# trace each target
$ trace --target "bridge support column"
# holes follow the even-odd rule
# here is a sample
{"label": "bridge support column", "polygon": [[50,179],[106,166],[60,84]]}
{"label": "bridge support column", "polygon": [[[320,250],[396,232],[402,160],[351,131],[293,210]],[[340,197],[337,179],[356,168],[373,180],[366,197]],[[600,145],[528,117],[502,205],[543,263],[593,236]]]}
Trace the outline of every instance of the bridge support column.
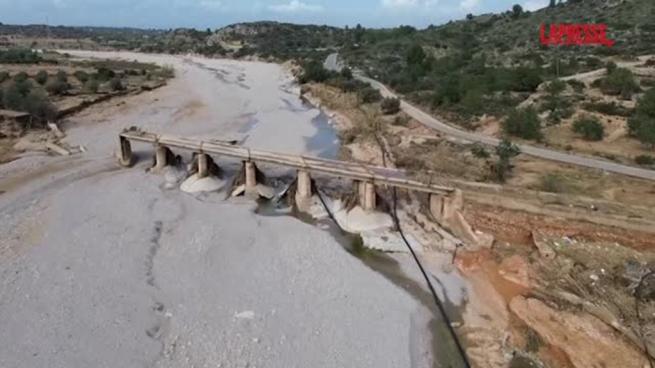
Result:
{"label": "bridge support column", "polygon": [[359,203],[362,208],[367,211],[371,211],[376,209],[377,204],[376,199],[375,185],[371,182],[359,182],[358,186],[359,198]]}
{"label": "bridge support column", "polygon": [[312,184],[310,175],[308,171],[298,170],[297,189],[295,198],[297,207],[302,210],[308,210],[311,205],[312,191]]}
{"label": "bridge support column", "polygon": [[451,193],[447,195],[439,194],[430,194],[430,211],[437,221],[445,221],[454,217],[458,211],[462,210],[463,206],[463,198],[461,190],[456,189]]}
{"label": "bridge support column", "polygon": [[164,146],[158,145],[156,146],[155,159],[155,167],[153,167],[157,170],[162,169],[169,164],[168,159],[169,154],[170,150],[166,147]]}
{"label": "bridge support column", "polygon": [[132,166],[133,162],[132,152],[131,147],[130,141],[126,138],[119,136],[119,163],[121,166],[128,167]]}
{"label": "bridge support column", "polygon": [[208,155],[203,153],[199,153],[197,156],[198,170],[198,178],[204,178],[208,176],[209,175],[208,164]]}
{"label": "bridge support column", "polygon": [[252,194],[257,195],[257,169],[253,161],[244,161],[245,177],[245,189],[247,196]]}

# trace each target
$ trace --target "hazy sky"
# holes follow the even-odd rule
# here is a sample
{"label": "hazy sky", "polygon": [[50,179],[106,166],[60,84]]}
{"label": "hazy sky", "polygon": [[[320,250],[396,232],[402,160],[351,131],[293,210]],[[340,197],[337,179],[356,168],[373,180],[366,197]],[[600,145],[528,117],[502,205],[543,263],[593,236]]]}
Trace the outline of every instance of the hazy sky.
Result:
{"label": "hazy sky", "polygon": [[48,23],[52,25],[85,25],[172,28],[179,27],[216,28],[235,22],[262,20],[273,20],[303,23],[329,24],[339,26],[360,24],[370,27],[392,26],[406,24],[422,27],[432,24],[440,24],[452,19],[460,19],[468,13],[478,14],[494,11],[505,11],[517,2],[527,9],[536,9],[546,5],[549,0],[255,0],[251,1],[245,0],[0,0],[0,22],[12,24],[37,23]]}

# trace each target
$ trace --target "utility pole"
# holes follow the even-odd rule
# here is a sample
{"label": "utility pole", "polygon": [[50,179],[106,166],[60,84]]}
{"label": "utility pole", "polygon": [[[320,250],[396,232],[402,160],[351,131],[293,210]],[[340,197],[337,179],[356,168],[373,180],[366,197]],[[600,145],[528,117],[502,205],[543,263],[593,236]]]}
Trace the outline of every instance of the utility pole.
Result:
{"label": "utility pole", "polygon": [[45,24],[46,30],[46,40],[44,50],[50,43],[51,35],[49,25],[49,19],[47,15],[46,16],[46,26]]}

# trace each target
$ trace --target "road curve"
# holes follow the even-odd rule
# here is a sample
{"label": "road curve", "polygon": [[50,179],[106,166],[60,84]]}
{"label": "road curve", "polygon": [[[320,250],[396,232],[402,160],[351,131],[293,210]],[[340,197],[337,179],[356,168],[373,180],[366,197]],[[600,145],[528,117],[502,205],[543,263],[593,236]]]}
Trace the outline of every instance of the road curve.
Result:
{"label": "road curve", "polygon": [[[517,144],[522,152],[526,154],[548,160],[602,170],[609,172],[655,181],[655,171],[616,163],[610,161],[584,156],[571,154],[549,149],[523,144]],[[417,107],[401,99],[401,109],[413,118],[428,127],[455,138],[471,142],[478,142],[483,144],[496,146],[500,143],[499,139],[482,134],[463,130],[444,123]],[[385,97],[398,97],[393,91],[377,80],[364,76],[356,71],[354,77],[369,84],[376,89]],[[343,66],[336,52],[328,56],[323,66],[327,69],[339,71]],[[603,69],[585,73],[590,75],[605,71]]]}
{"label": "road curve", "polygon": [[[603,170],[609,172],[655,181],[655,171],[616,163],[604,160],[578,155],[571,154],[549,149],[523,144],[518,144],[522,152],[526,154],[544,159],[591,168]],[[426,126],[453,137],[471,142],[477,142],[489,145],[498,145],[500,141],[499,139],[482,134],[458,129],[439,120],[406,101],[401,100],[401,106],[402,110],[415,119]],[[385,97],[398,97],[395,93],[379,81],[366,77],[356,72],[355,77],[360,80],[368,83],[375,88]]]}

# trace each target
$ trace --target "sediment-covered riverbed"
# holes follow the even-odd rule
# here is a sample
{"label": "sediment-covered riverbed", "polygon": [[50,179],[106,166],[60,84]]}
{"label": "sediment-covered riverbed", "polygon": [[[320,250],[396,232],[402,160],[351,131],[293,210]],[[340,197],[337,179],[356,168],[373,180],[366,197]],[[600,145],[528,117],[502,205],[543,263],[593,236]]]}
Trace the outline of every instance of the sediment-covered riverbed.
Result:
{"label": "sediment-covered riverbed", "polygon": [[[431,312],[420,300],[384,275],[356,259],[328,232],[289,216],[263,216],[255,214],[256,203],[249,200],[225,200],[225,193],[190,194],[165,186],[165,175],[147,173],[152,149],[146,146],[134,146],[140,163],[132,169],[119,169],[113,156],[118,131],[133,124],[149,130],[189,136],[236,139],[247,146],[276,151],[331,156],[338,146],[321,112],[302,103],[292,77],[276,64],[123,53],[71,52],[85,57],[118,57],[174,65],[178,75],[166,88],[95,106],[73,117],[64,127],[69,143],[86,147],[86,153],[69,157],[28,156],[0,166],[0,234],[0,321],[0,366],[22,367],[120,366],[329,367],[423,367],[431,364]],[[271,174],[285,170],[266,168]]]}

